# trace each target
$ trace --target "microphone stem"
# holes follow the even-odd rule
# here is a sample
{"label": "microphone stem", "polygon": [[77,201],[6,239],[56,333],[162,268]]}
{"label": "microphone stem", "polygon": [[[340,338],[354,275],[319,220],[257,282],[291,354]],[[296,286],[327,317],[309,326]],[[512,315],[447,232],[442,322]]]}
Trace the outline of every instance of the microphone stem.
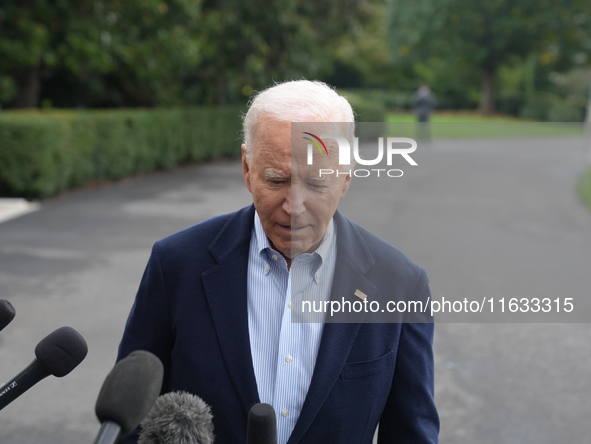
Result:
{"label": "microphone stem", "polygon": [[114,444],[118,439],[121,433],[121,427],[117,423],[110,421],[106,421],[102,423],[101,428],[97,437],[94,444]]}
{"label": "microphone stem", "polygon": [[42,366],[37,359],[34,359],[32,363],[14,378],[0,389],[0,410],[1,410],[38,382],[49,375],[49,373]]}

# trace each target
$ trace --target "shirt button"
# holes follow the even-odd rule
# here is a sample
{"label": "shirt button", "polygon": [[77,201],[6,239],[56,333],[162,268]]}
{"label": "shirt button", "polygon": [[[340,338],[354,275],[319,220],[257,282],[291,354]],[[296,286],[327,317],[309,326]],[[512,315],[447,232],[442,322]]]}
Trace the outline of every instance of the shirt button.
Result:
{"label": "shirt button", "polygon": [[267,263],[264,267],[264,270],[267,271],[268,271],[270,267],[269,266]]}
{"label": "shirt button", "polygon": [[316,280],[318,280],[320,275],[318,274],[320,273],[316,273],[315,276]]}
{"label": "shirt button", "polygon": [[289,355],[287,355],[285,359],[288,363],[292,361],[293,358]]}
{"label": "shirt button", "polygon": [[293,302],[290,301],[288,305],[289,308],[292,308],[293,306]]}
{"label": "shirt button", "polygon": [[283,409],[281,413],[283,415],[281,416],[287,417],[289,412],[288,411],[287,409]]}
{"label": "shirt button", "polygon": [[278,259],[278,256],[275,254],[273,254],[272,257],[275,261],[276,260]]}

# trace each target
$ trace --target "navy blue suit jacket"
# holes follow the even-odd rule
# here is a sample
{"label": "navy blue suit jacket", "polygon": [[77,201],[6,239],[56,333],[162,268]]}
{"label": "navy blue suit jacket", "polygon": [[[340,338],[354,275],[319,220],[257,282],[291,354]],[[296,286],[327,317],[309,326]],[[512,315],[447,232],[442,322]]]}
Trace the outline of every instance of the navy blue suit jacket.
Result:
{"label": "navy blue suit jacket", "polygon": [[[255,209],[251,206],[234,213],[213,218],[156,242],[128,320],[119,351],[119,360],[138,349],[150,350],[161,359],[165,368],[163,392],[184,390],[199,396],[212,407],[216,439],[220,443],[245,443],[248,410],[259,400],[250,349],[247,315],[247,273],[249,248]],[[434,373],[432,347],[433,323],[327,323],[324,328],[317,360],[309,390],[289,443],[310,443],[369,444],[379,421],[379,443],[437,443],[439,422],[433,398]],[[334,216],[337,232],[337,257],[331,299],[357,301],[354,292],[358,289],[368,295],[368,300],[392,300],[425,299],[430,296],[426,273],[398,250],[344,217],[337,211]],[[121,442],[134,442],[134,438],[123,438]]]}

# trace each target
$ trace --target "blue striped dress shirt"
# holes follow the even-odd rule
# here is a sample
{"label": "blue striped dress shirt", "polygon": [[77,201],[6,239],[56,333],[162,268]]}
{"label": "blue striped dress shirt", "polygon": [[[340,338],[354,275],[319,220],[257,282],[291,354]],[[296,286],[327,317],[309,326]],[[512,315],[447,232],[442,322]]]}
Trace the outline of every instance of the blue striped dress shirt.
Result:
{"label": "blue striped dress shirt", "polygon": [[255,376],[260,400],[273,406],[277,414],[278,444],[285,444],[294,428],[307,395],[316,361],[324,323],[292,323],[291,310],[297,295],[299,299],[322,301],[329,300],[336,259],[336,230],[332,219],[319,247],[312,254],[304,253],[293,259],[289,271],[284,257],[272,248],[264,231],[258,214],[255,210],[255,218],[249,253],[247,294],[249,335]]}

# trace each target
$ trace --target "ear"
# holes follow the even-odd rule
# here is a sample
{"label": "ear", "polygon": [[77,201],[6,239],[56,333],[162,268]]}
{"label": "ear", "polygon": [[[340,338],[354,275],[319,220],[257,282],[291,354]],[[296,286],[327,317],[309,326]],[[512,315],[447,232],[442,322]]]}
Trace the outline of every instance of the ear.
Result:
{"label": "ear", "polygon": [[341,192],[341,194],[340,199],[344,198],[351,183],[352,177],[348,175],[346,175],[345,178]]}
{"label": "ear", "polygon": [[247,189],[252,193],[251,185],[250,183],[250,179],[251,171],[247,161],[246,152],[246,148],[245,144],[241,144],[242,158],[242,165],[243,175],[246,185]]}
{"label": "ear", "polygon": [[[345,179],[341,193],[340,199],[344,198],[346,194],[351,183],[352,177],[352,175],[345,175]],[[351,165],[351,172],[355,171],[356,164],[354,160],[352,160]]]}

